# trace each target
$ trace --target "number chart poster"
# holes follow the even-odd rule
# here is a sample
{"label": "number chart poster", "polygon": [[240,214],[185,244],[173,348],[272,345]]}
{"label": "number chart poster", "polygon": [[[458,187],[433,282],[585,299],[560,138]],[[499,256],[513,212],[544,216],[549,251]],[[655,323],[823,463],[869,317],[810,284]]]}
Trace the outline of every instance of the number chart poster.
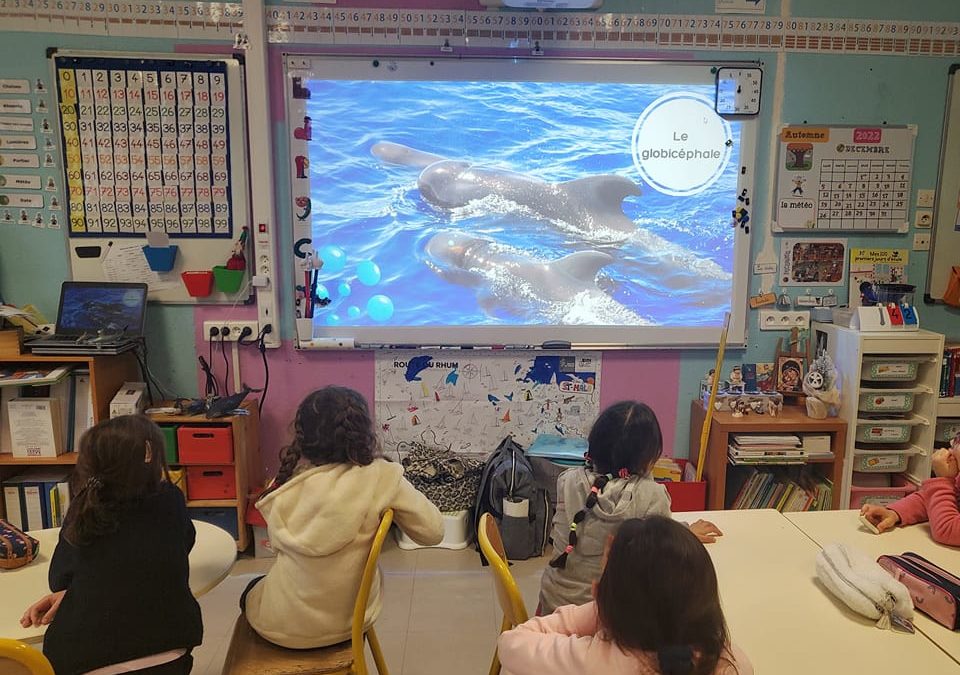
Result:
{"label": "number chart poster", "polygon": [[232,215],[227,67],[225,62],[56,56],[55,60],[62,139],[64,152],[71,237],[96,236],[141,236],[150,231],[160,231],[176,237],[232,238]]}
{"label": "number chart poster", "polygon": [[915,129],[911,127],[833,127],[791,126],[781,130],[779,147],[776,228],[780,230],[907,231]]}
{"label": "number chart poster", "polygon": [[390,454],[400,445],[412,441],[449,448],[456,452],[475,454],[490,453],[508,433],[528,448],[538,433],[585,438],[599,411],[600,352],[578,352],[574,355],[545,352],[534,355],[518,352],[515,356],[508,353],[486,354],[468,350],[441,350],[430,354],[419,351],[390,351],[378,353],[376,359],[376,422],[383,449]]}

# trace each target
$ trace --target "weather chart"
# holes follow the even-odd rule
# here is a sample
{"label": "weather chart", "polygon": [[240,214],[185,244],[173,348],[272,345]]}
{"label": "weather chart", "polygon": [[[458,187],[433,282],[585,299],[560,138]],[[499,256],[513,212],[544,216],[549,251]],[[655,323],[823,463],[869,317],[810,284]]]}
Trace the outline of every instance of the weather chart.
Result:
{"label": "weather chart", "polygon": [[232,236],[230,138],[226,62],[208,61],[56,56],[55,62],[71,236],[140,236],[151,230],[182,237],[228,238]]}

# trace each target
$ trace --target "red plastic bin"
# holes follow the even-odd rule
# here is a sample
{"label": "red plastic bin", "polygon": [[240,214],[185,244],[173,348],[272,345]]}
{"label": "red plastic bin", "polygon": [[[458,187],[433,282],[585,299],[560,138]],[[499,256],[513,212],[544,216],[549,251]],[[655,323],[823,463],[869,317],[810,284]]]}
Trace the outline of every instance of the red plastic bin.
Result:
{"label": "red plastic bin", "polygon": [[891,477],[891,487],[862,487],[851,484],[849,509],[858,509],[867,504],[886,506],[916,491],[916,486],[903,476],[896,474]]}
{"label": "red plastic bin", "polygon": [[[700,481],[657,481],[663,484],[671,498],[671,511],[676,512],[706,511],[706,481]],[[689,460],[674,458],[685,472]]]}
{"label": "red plastic bin", "polygon": [[236,479],[233,466],[191,466],[186,468],[187,476],[187,496],[188,500],[223,499],[231,499],[236,497]]}
{"label": "red plastic bin", "polygon": [[231,426],[180,426],[177,430],[179,464],[224,464],[233,462],[233,447]]}

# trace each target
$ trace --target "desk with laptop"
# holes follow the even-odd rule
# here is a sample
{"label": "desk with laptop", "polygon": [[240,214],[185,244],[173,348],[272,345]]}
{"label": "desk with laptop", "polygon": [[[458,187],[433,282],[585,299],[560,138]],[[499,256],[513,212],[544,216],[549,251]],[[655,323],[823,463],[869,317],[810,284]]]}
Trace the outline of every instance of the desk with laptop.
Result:
{"label": "desk with laptop", "polygon": [[140,342],[143,336],[148,286],[140,283],[82,282],[69,281],[62,284],[57,320],[54,334],[30,339],[26,344],[33,354],[43,355],[118,354],[134,349]]}

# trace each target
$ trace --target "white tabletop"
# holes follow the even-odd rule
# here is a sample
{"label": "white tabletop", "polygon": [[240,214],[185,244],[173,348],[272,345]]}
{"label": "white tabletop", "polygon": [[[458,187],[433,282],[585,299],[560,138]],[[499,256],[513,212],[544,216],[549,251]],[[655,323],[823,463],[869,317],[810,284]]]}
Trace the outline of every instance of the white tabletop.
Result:
{"label": "white tabletop", "polygon": [[873,622],[852,612],[816,582],[815,557],[821,548],[776,510],[739,510],[673,514],[676,519],[688,522],[701,518],[714,522],[725,534],[715,543],[707,545],[718,575],[722,605],[732,640],[745,651],[758,675],[774,672],[778,675],[851,672],[874,673],[956,673],[956,663],[923,634],[909,634],[877,629]]}
{"label": "white tabletop", "polygon": [[[37,642],[41,640],[46,627],[31,627],[24,630],[18,622],[26,608],[49,592],[48,577],[49,564],[59,538],[59,528],[29,532],[40,544],[40,553],[37,559],[24,567],[0,572],[0,598],[4,598],[0,606],[0,637],[11,638],[27,642]],[[196,531],[196,542],[189,556],[190,573],[189,584],[194,595],[199,596],[213,589],[227,576],[235,561],[237,552],[236,543],[232,536],[223,529],[202,521],[193,521]]]}
{"label": "white tabletop", "polygon": [[[841,543],[860,549],[875,558],[885,554],[898,555],[908,551],[916,553],[942,568],[954,574],[960,573],[960,549],[939,544],[933,541],[928,523],[924,523],[901,528],[879,535],[873,534],[859,522],[859,512],[851,510],[784,514],[791,522],[821,547],[834,542]],[[921,613],[915,612],[915,627],[927,636],[960,663],[960,635],[935,622]]]}

